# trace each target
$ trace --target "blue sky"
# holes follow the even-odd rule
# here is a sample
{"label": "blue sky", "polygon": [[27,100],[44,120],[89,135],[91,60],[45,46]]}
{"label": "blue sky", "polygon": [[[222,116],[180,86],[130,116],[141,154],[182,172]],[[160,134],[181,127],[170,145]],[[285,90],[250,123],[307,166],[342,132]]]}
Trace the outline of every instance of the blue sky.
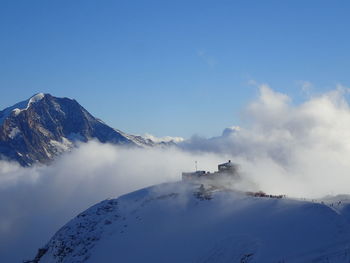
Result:
{"label": "blue sky", "polygon": [[195,133],[205,136],[219,135],[225,127],[240,124],[239,113],[243,106],[257,95],[257,88],[247,84],[252,78],[260,83],[268,83],[273,89],[291,95],[296,103],[306,98],[301,89],[300,80],[313,82],[313,92],[321,92],[334,88],[336,84],[350,85],[350,34],[350,1],[303,0],[283,1],[130,1],[78,1],[0,0],[0,109],[40,92],[74,98],[93,114],[114,127],[130,133],[139,134],[149,133],[159,136],[167,135],[188,137]]}

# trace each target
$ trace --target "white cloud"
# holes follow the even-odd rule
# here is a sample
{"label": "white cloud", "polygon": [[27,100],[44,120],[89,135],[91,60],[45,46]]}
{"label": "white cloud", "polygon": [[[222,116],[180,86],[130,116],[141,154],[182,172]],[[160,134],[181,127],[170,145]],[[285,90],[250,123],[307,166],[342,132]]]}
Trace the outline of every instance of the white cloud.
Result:
{"label": "white cloud", "polygon": [[246,125],[230,133],[225,132],[224,136],[207,139],[196,136],[182,143],[182,147],[190,151],[225,153],[234,156],[235,161],[240,163],[245,176],[256,183],[265,191],[275,193],[283,193],[294,196],[316,197],[333,193],[338,194],[344,193],[350,194],[348,187],[350,180],[348,174],[350,170],[350,163],[347,158],[350,154],[350,110],[349,105],[345,97],[348,91],[345,87],[339,86],[334,90],[311,98],[300,105],[293,105],[289,96],[274,91],[266,85],[259,85],[259,97],[245,108],[242,115]]}
{"label": "white cloud", "polygon": [[171,141],[176,143],[184,141],[184,138],[180,137],[165,136],[163,137],[157,137],[153,135],[146,133],[146,134],[142,136],[147,139],[151,139],[153,141],[157,143],[164,142],[171,142]]}

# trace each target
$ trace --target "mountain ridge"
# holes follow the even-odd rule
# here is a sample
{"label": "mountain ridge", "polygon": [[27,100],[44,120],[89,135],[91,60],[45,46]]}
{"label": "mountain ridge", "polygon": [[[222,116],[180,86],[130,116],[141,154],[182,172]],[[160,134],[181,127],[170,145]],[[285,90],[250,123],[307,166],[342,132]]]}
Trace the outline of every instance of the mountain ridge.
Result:
{"label": "mountain ridge", "polygon": [[78,142],[86,142],[92,139],[96,139],[102,143],[109,143],[133,147],[152,147],[158,144],[149,139],[134,135],[127,134],[117,129],[112,128],[91,114],[74,99],[55,97],[47,93],[38,93],[28,99],[15,104],[0,111],[0,159],[15,161],[19,162],[23,166],[30,166],[36,163],[46,164],[51,162],[55,157],[75,147]]}

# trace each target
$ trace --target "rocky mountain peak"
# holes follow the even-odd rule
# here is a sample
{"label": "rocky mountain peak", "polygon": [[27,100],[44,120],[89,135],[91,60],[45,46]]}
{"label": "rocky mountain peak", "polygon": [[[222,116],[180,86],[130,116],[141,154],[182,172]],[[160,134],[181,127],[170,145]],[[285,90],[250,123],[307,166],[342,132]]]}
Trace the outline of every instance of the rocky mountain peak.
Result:
{"label": "rocky mountain peak", "polygon": [[[96,139],[103,143],[110,143],[141,147],[144,146],[152,146],[153,143],[133,135],[128,135],[118,130],[112,128],[93,116],[74,99],[55,97],[49,94],[39,93],[26,100],[0,111],[0,158],[5,159],[18,161],[22,166],[29,166],[36,162],[43,163],[49,163],[53,158],[61,153],[69,150],[75,146],[77,142],[86,142],[92,139]],[[137,141],[132,139],[137,137]]]}

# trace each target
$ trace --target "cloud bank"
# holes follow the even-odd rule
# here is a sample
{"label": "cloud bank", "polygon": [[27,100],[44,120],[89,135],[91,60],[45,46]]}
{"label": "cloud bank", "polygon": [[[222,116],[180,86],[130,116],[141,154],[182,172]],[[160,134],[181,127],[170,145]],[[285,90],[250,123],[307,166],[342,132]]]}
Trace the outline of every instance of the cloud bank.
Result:
{"label": "cloud bank", "polygon": [[194,160],[198,160],[201,169],[213,170],[222,159],[213,153],[202,153],[194,155],[173,148],[165,149],[158,148],[154,149],[129,149],[92,141],[85,144],[81,144],[79,148],[69,153],[63,155],[50,166],[35,166],[31,168],[24,168],[15,163],[0,162],[0,253],[2,262],[20,262],[24,259],[29,259],[33,257],[39,247],[43,246],[56,231],[66,222],[90,206],[107,198],[114,198],[122,194],[155,184],[180,180],[182,171],[192,171],[194,167]]}
{"label": "cloud bank", "polygon": [[195,136],[180,145],[185,149],[192,152],[209,152],[232,155],[237,162],[241,164],[242,169],[246,176],[258,184],[263,190],[274,193],[285,193],[292,196],[318,197],[330,194],[350,193],[348,186],[350,182],[350,164],[349,160],[350,152],[350,110],[347,98],[349,90],[339,85],[336,89],[324,94],[312,96],[306,101],[297,105],[293,104],[289,96],[273,91],[268,85],[259,85],[259,97],[248,105],[242,112],[242,120],[243,126],[225,129],[222,136],[209,139],[202,138]]}
{"label": "cloud bank", "polygon": [[347,99],[348,89],[341,86],[327,93],[311,97],[302,103],[294,104],[289,96],[275,91],[266,85],[259,85],[259,96],[242,110],[242,122],[240,126],[233,126],[224,130],[221,136],[207,139],[196,136],[181,142],[178,148],[128,149],[94,141],[80,145],[78,149],[63,155],[50,166],[36,166],[24,169],[15,163],[0,161],[0,254],[3,262],[20,262],[24,259],[33,257],[37,248],[45,244],[52,235],[67,221],[93,204],[109,197],[114,197],[150,185],[166,182],[180,180],[181,172],[194,170],[194,161],[198,161],[199,169],[212,171],[216,170],[217,164],[230,159],[240,165],[241,176],[243,180],[239,186],[241,190],[261,190],[273,194],[286,194],[290,196],[315,198],[330,194],[350,194],[350,163],[348,159],[350,155],[350,108]]}

